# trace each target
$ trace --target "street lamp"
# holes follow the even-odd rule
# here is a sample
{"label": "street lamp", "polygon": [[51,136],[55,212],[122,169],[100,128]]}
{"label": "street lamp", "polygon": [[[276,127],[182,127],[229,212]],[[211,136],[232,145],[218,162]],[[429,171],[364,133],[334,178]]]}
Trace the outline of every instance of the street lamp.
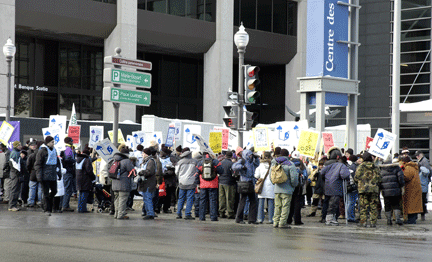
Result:
{"label": "street lamp", "polygon": [[16,48],[13,43],[11,39],[12,38],[8,38],[7,42],[3,47],[3,52],[6,58],[8,68],[7,79],[8,77],[7,90],[7,96],[6,117],[6,122],[10,122],[10,108],[11,110],[10,99],[11,79],[12,74],[11,73],[11,66],[12,60],[16,52]]}
{"label": "street lamp", "polygon": [[239,77],[238,92],[239,96],[238,99],[239,103],[238,110],[238,117],[237,128],[239,131],[239,141],[238,145],[242,148],[243,140],[243,135],[241,130],[243,127],[243,112],[244,100],[243,77],[244,54],[249,41],[249,36],[245,29],[242,22],[239,28],[239,30],[234,36],[234,41],[239,53]]}

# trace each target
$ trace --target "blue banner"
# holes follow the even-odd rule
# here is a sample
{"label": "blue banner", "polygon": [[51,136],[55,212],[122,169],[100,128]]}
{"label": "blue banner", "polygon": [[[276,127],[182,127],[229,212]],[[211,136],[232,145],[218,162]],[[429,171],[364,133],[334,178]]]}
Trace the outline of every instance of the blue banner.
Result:
{"label": "blue banner", "polygon": [[[12,144],[14,141],[20,141],[20,121],[9,121],[8,123],[14,127],[14,130],[8,142],[8,145],[7,145],[10,150],[12,150],[13,147]],[[0,123],[0,127],[3,123],[3,122],[2,120]],[[24,145],[22,142],[21,143]]]}

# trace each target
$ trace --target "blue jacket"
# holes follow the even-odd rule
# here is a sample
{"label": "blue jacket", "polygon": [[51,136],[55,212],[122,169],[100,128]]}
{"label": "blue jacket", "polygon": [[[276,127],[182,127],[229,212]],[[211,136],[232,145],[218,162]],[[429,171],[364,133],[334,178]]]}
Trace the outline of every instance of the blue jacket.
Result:
{"label": "blue jacket", "polygon": [[[234,163],[232,167],[233,171],[238,171],[240,175],[240,181],[250,181],[254,182],[254,179],[255,169],[259,166],[260,162],[259,158],[254,157],[253,153],[249,150],[245,149],[242,153],[242,159],[241,159],[240,159],[235,163]],[[242,160],[243,158],[245,160],[243,166]]]}
{"label": "blue jacket", "polygon": [[335,160],[330,160],[325,163],[325,165],[321,171],[322,176],[325,183],[325,195],[330,196],[343,196],[343,180],[349,179],[350,173],[348,168],[345,164],[338,162]]}
{"label": "blue jacket", "polygon": [[293,163],[285,156],[281,156],[277,158],[272,160],[271,165],[271,166],[275,166],[277,162],[278,163],[282,165],[282,167],[287,175],[288,179],[287,181],[283,183],[275,184],[274,191],[275,195],[277,193],[282,193],[292,195],[294,191],[295,187],[297,187],[299,182],[299,175],[297,169]]}
{"label": "blue jacket", "polygon": [[219,184],[226,185],[236,185],[236,180],[233,178],[232,173],[232,167],[233,163],[231,159],[225,158],[225,159],[221,161],[221,167],[223,170],[219,177]]}
{"label": "blue jacket", "polygon": [[420,178],[422,191],[423,193],[427,193],[428,191],[428,185],[430,181],[430,172],[428,168],[424,166],[420,166],[420,170],[419,174]]}

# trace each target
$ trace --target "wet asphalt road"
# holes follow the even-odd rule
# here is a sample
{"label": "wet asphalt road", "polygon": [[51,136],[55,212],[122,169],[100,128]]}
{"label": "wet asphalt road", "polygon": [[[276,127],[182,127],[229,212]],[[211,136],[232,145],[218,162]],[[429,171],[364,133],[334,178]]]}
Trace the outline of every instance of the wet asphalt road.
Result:
{"label": "wet asphalt road", "polygon": [[[292,229],[273,229],[271,225],[238,225],[232,220],[223,219],[218,222],[176,220],[174,214],[162,214],[154,221],[142,221],[139,211],[130,212],[131,220],[116,220],[106,213],[102,214],[95,213],[83,214],[74,213],[53,214],[50,218],[38,210],[8,212],[5,205],[0,205],[0,261],[157,261],[431,261],[432,221],[426,221],[414,226],[390,227],[383,225],[386,220],[380,220],[376,230],[367,228],[360,229],[353,225],[334,227],[327,227],[317,222],[318,218],[304,218],[305,226],[292,226]],[[431,214],[427,218],[432,220]]]}

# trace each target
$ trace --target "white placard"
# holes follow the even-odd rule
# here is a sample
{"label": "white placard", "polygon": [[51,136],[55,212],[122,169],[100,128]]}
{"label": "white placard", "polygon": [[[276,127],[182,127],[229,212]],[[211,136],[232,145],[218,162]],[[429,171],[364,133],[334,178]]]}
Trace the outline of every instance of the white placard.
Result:
{"label": "white placard", "polygon": [[103,140],[96,143],[94,148],[98,154],[102,159],[108,163],[114,156],[114,154],[119,152],[117,149],[111,142],[108,138],[103,139]]}
{"label": "white placard", "polygon": [[238,131],[230,129],[229,133],[228,148],[231,150],[236,150],[238,146]]}
{"label": "white placard", "polygon": [[175,140],[176,142],[180,141],[182,129],[182,123],[180,122],[174,122],[175,132]]}
{"label": "white placard", "polygon": [[159,148],[160,146],[163,142],[162,136],[162,132],[160,131],[156,131],[152,133],[152,137],[151,140],[156,142],[157,144],[158,142]]}
{"label": "white placard", "polygon": [[134,141],[134,137],[131,135],[127,135],[126,142],[126,146],[133,150],[134,152],[136,151],[136,147]]}
{"label": "white placard", "polygon": [[373,141],[371,142],[370,146],[369,153],[377,157],[379,157],[385,160],[390,153],[390,151],[393,147],[395,141],[397,137],[398,136],[394,134],[387,131],[383,129],[379,128],[377,131]]}
{"label": "white placard", "polygon": [[49,119],[49,127],[57,128],[55,127],[57,127],[61,129],[63,134],[67,133],[66,132],[66,126],[67,116],[59,115],[51,115]]}
{"label": "white placard", "polygon": [[48,136],[52,136],[54,139],[54,147],[56,148],[57,154],[60,154],[60,152],[66,149],[65,146],[64,142],[65,134],[59,127],[60,126],[52,126],[54,127],[42,128],[42,131],[44,139]]}
{"label": "white placard", "polygon": [[188,147],[189,147],[191,151],[199,151],[200,149],[200,147],[196,140],[196,138],[193,134],[201,135],[201,126],[197,125],[184,125],[183,140],[183,148]]}
{"label": "white placard", "polygon": [[292,121],[285,121],[287,122],[276,123],[275,128],[273,132],[274,146],[284,148],[290,151],[290,152],[298,145],[300,136],[302,130],[308,130],[308,126],[307,121],[300,121],[296,122]]}
{"label": "white placard", "polygon": [[103,126],[90,126],[90,132],[89,147],[94,148],[95,143],[96,143],[103,140],[104,128]]}
{"label": "white placard", "polygon": [[133,150],[135,151],[137,146],[140,145],[141,145],[145,146],[146,140],[146,133],[143,131],[136,131],[131,133],[134,139],[134,148]]}

